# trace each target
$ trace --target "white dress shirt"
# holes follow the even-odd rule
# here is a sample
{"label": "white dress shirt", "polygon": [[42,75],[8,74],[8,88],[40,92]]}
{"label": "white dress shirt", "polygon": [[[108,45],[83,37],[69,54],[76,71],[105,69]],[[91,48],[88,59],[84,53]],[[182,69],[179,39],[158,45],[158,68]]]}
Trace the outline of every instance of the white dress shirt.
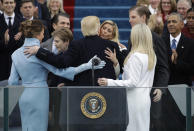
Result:
{"label": "white dress shirt", "polygon": [[8,16],[4,11],[4,16],[6,24],[9,25],[9,17],[11,17],[11,23],[13,26],[15,15],[15,13],[14,13],[10,16]]}
{"label": "white dress shirt", "polygon": [[149,4],[148,8],[151,14],[156,14],[157,13],[157,9],[152,8],[151,4],[150,6]]}
{"label": "white dress shirt", "polygon": [[180,39],[181,35],[181,33],[176,37],[174,38],[171,34],[170,37],[170,46],[172,46],[172,40],[175,39],[176,40],[176,44],[175,42],[177,48],[178,44],[178,43]]}

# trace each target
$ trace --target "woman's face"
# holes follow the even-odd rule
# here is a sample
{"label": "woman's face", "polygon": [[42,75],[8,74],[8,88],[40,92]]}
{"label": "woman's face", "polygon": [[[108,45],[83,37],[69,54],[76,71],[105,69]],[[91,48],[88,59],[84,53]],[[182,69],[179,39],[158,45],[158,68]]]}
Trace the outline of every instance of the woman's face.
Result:
{"label": "woman's face", "polygon": [[49,6],[51,11],[59,11],[60,9],[61,2],[60,4],[59,0],[51,0]]}
{"label": "woman's face", "polygon": [[113,37],[113,26],[107,23],[103,25],[100,30],[100,36],[101,38],[111,40]]}
{"label": "woman's face", "polygon": [[55,35],[54,40],[53,42],[56,47],[58,51],[59,52],[63,52],[67,50],[69,45],[69,41],[63,42],[65,41],[61,40],[57,35],[56,37]]}
{"label": "woman's face", "polygon": [[194,12],[190,12],[187,14],[186,21],[187,19],[187,24],[189,27],[190,28],[194,29]]}
{"label": "woman's face", "polygon": [[169,12],[171,12],[171,4],[170,0],[162,0],[161,3],[162,1],[161,5],[162,3],[162,8],[163,12],[171,13]]}

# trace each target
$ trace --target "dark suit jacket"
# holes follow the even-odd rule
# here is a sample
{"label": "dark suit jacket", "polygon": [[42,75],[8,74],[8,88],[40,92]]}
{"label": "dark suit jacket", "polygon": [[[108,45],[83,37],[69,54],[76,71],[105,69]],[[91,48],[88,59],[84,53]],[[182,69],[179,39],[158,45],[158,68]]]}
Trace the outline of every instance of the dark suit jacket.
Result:
{"label": "dark suit jacket", "polygon": [[[161,37],[159,37],[156,33],[152,32],[153,42],[154,49],[157,59],[157,61],[155,69],[155,73],[153,86],[156,87],[166,87],[168,86],[169,74],[168,63],[167,48],[164,42]],[[130,38],[128,42],[129,46],[129,51],[131,48],[131,43]]]}
{"label": "dark suit jacket", "polygon": [[[41,48],[39,50],[37,54],[36,55],[39,59],[43,60],[50,64],[59,68],[65,68],[71,66],[78,66],[84,63],[86,63],[95,55],[96,55],[102,60],[106,61],[106,65],[103,69],[99,70],[95,70],[95,83],[97,86],[97,78],[103,77],[108,78],[116,79],[115,72],[113,67],[113,63],[105,57],[104,49],[105,50],[108,46],[113,52],[113,49],[116,49],[117,57],[122,68],[122,64],[124,60],[124,58],[120,53],[119,48],[117,44],[111,41],[105,40],[101,38],[98,36],[89,36],[82,39],[73,41],[70,43],[69,48],[64,54],[56,55],[53,54],[48,51]],[[92,85],[92,72],[91,70],[87,70],[77,75],[75,79],[75,85],[87,86]]]}
{"label": "dark suit jacket", "polygon": [[178,53],[177,64],[173,64],[171,61],[171,57],[172,53],[170,45],[170,35],[166,37],[163,37],[166,44],[168,48],[168,59],[169,63],[170,75],[169,84],[184,84],[191,85],[192,81],[191,80],[191,76],[194,72],[194,50],[193,41],[190,39],[186,37],[182,34],[181,35],[178,45],[176,49],[177,53]]}
{"label": "dark suit jacket", "polygon": [[23,42],[19,41],[15,41],[14,38],[14,34],[15,36],[18,32],[18,29],[21,21],[15,14],[14,22],[10,30],[9,31],[10,39],[7,45],[5,45],[4,35],[6,30],[8,29],[8,26],[5,21],[5,20],[3,13],[0,17],[0,59],[2,63],[0,65],[0,80],[4,80],[8,78],[9,76],[11,64],[11,54],[18,48],[22,46]]}

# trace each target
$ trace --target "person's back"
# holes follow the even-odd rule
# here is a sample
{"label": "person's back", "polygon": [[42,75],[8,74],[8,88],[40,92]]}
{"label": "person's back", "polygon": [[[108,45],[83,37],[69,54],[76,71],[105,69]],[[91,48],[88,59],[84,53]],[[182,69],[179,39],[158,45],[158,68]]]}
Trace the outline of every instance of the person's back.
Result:
{"label": "person's back", "polygon": [[[107,47],[111,49],[112,51],[115,49],[116,49],[118,54],[119,49],[117,44],[111,41],[107,40],[105,40],[96,35],[97,36],[88,36],[80,40],[74,41],[71,43],[68,51],[68,55],[72,55],[69,53],[75,53],[75,51],[76,51],[78,57],[77,57],[73,60],[74,66],[76,66],[86,62],[87,61],[93,56],[96,55],[100,58],[106,62],[106,66],[101,70],[98,71],[97,69],[95,72],[95,76],[94,81],[95,79],[95,85],[97,82],[97,78],[102,77],[102,76],[110,78],[115,79],[115,74],[112,62],[106,58],[104,51]],[[92,85],[92,71],[90,70],[83,72],[76,76],[76,77],[75,81],[77,82],[76,85],[82,85],[86,86],[88,85]],[[74,49],[76,49],[72,47],[75,45],[77,50],[73,50]]]}
{"label": "person's back", "polygon": [[26,44],[28,42],[36,42],[35,39],[31,38],[33,39],[28,38],[29,41],[26,41],[26,42],[22,47],[15,51],[12,55],[13,64],[14,64],[16,68],[18,73],[22,80],[22,85],[25,87],[47,87],[47,81],[46,83],[47,78],[48,70],[41,65],[40,64],[38,59],[34,56],[27,58],[27,57],[23,52],[25,46],[27,46]]}

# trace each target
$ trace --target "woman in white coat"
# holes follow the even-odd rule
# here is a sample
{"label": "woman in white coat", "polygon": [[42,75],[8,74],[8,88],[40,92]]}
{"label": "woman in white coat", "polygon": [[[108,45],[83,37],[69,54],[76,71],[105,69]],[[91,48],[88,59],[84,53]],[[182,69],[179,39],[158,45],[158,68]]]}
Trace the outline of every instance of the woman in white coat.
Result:
{"label": "woman in white coat", "polygon": [[153,84],[156,61],[156,58],[155,53],[153,49],[152,36],[151,32],[148,26],[144,24],[137,24],[132,28],[131,35],[132,48],[131,51],[125,59],[122,78],[124,80],[115,80],[104,78],[99,78],[98,81],[99,85],[104,86],[117,86],[115,87],[125,86],[127,89],[127,99],[128,103],[129,119],[129,124],[127,128],[127,131],[149,131],[150,119],[150,91]]}

